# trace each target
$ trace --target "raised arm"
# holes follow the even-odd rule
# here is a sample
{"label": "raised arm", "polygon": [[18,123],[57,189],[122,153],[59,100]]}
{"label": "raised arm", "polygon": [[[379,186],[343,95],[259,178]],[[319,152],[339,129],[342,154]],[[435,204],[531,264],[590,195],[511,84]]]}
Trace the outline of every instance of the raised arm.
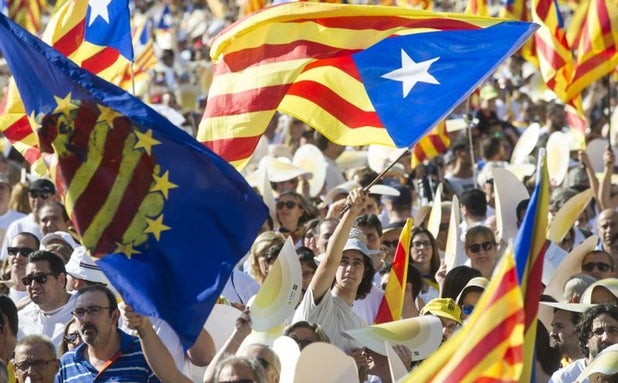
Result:
{"label": "raised arm", "polygon": [[612,175],[615,161],[615,155],[611,147],[609,145],[605,151],[603,155],[604,168],[603,177],[600,184],[599,191],[599,195],[598,199],[602,210],[614,207],[612,201],[610,192],[611,192]]}
{"label": "raised arm", "polygon": [[329,291],[333,282],[338,267],[341,261],[343,250],[349,234],[356,218],[365,206],[365,193],[362,188],[358,188],[351,191],[346,200],[346,204],[349,208],[343,215],[335,229],[329,241],[324,258],[320,263],[309,286],[311,290],[316,304]]}

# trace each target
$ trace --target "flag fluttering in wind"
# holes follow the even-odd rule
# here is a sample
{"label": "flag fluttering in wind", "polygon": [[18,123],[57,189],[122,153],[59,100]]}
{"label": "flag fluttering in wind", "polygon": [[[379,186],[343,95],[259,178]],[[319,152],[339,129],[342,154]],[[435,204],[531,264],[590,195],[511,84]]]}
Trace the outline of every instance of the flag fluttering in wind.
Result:
{"label": "flag fluttering in wind", "polygon": [[517,49],[536,30],[534,24],[462,15],[444,15],[391,7],[295,2],[266,8],[230,26],[220,34],[213,44],[211,54],[214,63],[213,80],[205,113],[198,132],[198,139],[235,166],[242,167],[252,154],[261,135],[277,110],[293,115],[320,131],[333,142],[346,145],[382,144],[408,147],[435,126],[479,84],[496,66]]}
{"label": "flag fluttering in wind", "polygon": [[429,160],[445,152],[450,145],[450,138],[446,127],[446,123],[442,121],[433,129],[419,140],[413,147],[411,153],[411,166],[413,169],[424,162],[425,160]]}
{"label": "flag fluttering in wind", "polygon": [[13,20],[25,29],[34,34],[38,34],[41,29],[41,20],[44,8],[47,7],[47,0],[2,0],[7,8],[7,13],[2,13],[9,16]]}
{"label": "flag fluttering in wind", "polygon": [[241,175],[227,163],[130,94],[79,67],[64,56],[5,17],[0,15],[0,50],[8,63],[31,123],[36,128],[41,150],[55,157],[55,164],[50,170],[64,199],[67,210],[86,247],[93,256],[100,258],[97,262],[124,300],[140,314],[164,318],[176,332],[185,348],[194,342],[236,263],[246,253],[267,215],[267,208]]}
{"label": "flag fluttering in wind", "polygon": [[404,296],[407,280],[407,272],[409,263],[411,234],[413,227],[413,218],[408,218],[402,230],[397,246],[394,257],[393,262],[382,300],[375,318],[375,323],[379,324],[401,319],[404,300]]}

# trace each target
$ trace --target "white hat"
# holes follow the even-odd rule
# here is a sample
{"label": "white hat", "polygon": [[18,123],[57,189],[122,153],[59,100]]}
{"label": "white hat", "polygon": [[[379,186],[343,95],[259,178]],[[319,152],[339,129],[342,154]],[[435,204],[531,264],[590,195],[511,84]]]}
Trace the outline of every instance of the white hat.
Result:
{"label": "white hat", "polygon": [[68,232],[60,231],[55,232],[46,234],[41,241],[41,247],[45,247],[53,241],[58,240],[62,241],[69,245],[73,250],[80,246],[73,238]]}
{"label": "white hat", "polygon": [[457,297],[455,301],[456,303],[461,304],[461,302],[460,302],[463,297],[466,290],[472,287],[476,287],[481,288],[484,290],[486,289],[489,282],[490,281],[486,278],[482,277],[474,277],[469,281],[461,291]]}
{"label": "white hat", "polygon": [[104,274],[101,269],[87,253],[86,248],[82,246],[78,246],[73,252],[69,261],[66,265],[66,269],[67,273],[76,278],[92,282],[102,283],[109,286],[110,282]]}
{"label": "white hat", "polygon": [[350,250],[355,250],[360,251],[363,255],[368,256],[380,254],[380,250],[372,250],[368,249],[365,243],[361,239],[352,237],[353,238],[348,238],[344,247],[343,251]]}

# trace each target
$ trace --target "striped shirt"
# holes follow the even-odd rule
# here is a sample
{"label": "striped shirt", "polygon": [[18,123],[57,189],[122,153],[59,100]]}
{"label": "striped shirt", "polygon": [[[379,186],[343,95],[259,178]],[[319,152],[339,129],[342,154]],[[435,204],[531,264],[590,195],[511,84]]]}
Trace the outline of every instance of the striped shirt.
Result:
{"label": "striped shirt", "polygon": [[59,371],[55,378],[55,383],[77,383],[110,382],[155,383],[161,382],[155,376],[153,372],[147,364],[138,338],[131,336],[119,329],[120,339],[120,348],[119,353],[115,355],[102,371],[98,371],[91,363],[84,358],[85,349],[88,345],[83,343],[73,350],[66,353],[61,358]]}

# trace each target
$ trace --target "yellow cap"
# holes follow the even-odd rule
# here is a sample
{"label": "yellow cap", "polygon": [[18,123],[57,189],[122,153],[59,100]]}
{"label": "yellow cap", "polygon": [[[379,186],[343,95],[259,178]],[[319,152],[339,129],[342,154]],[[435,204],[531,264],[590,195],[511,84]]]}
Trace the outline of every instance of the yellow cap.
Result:
{"label": "yellow cap", "polygon": [[461,309],[455,302],[452,298],[436,298],[431,300],[425,305],[421,311],[420,315],[432,314],[436,316],[451,319],[455,321],[460,324],[462,324],[461,315]]}

